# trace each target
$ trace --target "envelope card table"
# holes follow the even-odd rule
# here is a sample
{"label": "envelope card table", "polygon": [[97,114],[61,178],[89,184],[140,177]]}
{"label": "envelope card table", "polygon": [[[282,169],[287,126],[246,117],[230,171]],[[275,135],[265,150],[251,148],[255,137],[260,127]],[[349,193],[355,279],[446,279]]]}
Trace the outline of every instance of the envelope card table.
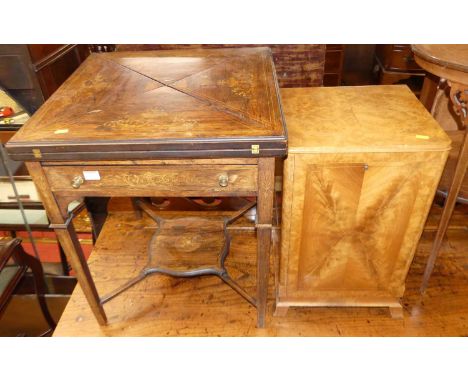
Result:
{"label": "envelope card table", "polygon": [[[274,183],[274,160],[287,154],[287,138],[280,105],[278,88],[270,50],[266,48],[234,48],[236,49],[93,53],[34,115],[10,141],[7,148],[12,158],[26,162],[59,240],[69,259],[95,316],[101,325],[107,322],[102,304],[130,285],[125,285],[112,296],[99,296],[76,236],[71,216],[67,212],[67,205],[72,201],[92,197],[165,197],[177,195],[187,197],[218,197],[237,196],[256,197],[257,265],[257,290],[255,296],[249,296],[224,272],[223,261],[227,253],[229,241],[223,232],[227,221],[212,226],[204,219],[197,223],[189,219],[167,222],[149,246],[149,250],[158,252],[159,266],[152,265],[142,271],[142,277],[155,272],[187,277],[202,274],[213,274],[222,278],[257,308],[259,327],[264,326],[265,321]],[[206,264],[206,258],[201,259],[201,267],[191,263],[181,268],[176,258],[166,259],[164,255],[171,256],[178,253],[182,260],[189,250],[201,257],[208,251],[216,251],[219,256],[210,264]],[[144,200],[134,200],[138,212],[145,211],[158,222],[158,218]],[[208,243],[199,238],[207,232],[209,237]],[[182,228],[188,230],[181,237],[177,234]],[[205,229],[197,235],[197,226]],[[173,244],[167,235],[174,235]]]}

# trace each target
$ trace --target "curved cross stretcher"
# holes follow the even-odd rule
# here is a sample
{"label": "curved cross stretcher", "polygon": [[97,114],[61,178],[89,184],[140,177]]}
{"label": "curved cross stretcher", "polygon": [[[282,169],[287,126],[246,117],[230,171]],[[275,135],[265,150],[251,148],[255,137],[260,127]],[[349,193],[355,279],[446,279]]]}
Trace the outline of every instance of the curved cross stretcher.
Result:
{"label": "curved cross stretcher", "polygon": [[137,199],[134,203],[135,207],[139,208],[158,224],[158,228],[153,235],[148,246],[148,260],[146,265],[137,276],[127,282],[120,287],[101,298],[101,303],[105,303],[144,279],[151,274],[163,274],[175,277],[191,277],[207,275],[217,276],[255,307],[257,301],[244,290],[229,274],[225,266],[225,260],[229,252],[231,238],[227,226],[232,223],[256,205],[256,201],[250,202],[238,211],[234,211],[231,216],[211,218],[188,217],[162,218],[152,209],[150,203],[142,199]]}

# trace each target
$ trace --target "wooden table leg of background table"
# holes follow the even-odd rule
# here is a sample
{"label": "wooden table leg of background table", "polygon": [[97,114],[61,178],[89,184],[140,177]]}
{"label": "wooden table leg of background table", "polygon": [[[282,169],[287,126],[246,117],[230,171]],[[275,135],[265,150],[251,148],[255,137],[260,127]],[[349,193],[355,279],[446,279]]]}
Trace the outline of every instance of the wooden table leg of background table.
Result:
{"label": "wooden table leg of background table", "polygon": [[257,326],[262,329],[265,325],[265,319],[267,307],[268,284],[269,276],[269,260],[271,241],[274,191],[274,172],[275,158],[259,158],[258,171],[258,188],[257,211],[257,305]]}
{"label": "wooden table leg of background table", "polygon": [[452,214],[456,203],[457,197],[461,187],[466,172],[468,161],[468,134],[466,130],[468,127],[468,110],[467,106],[468,100],[468,87],[464,84],[449,81],[450,91],[450,97],[456,113],[460,117],[462,124],[465,128],[465,135],[459,152],[458,159],[449,189],[436,235],[428,261],[426,266],[420,291],[424,293],[427,288],[430,276],[431,276],[435,262],[439,252]]}
{"label": "wooden table leg of background table", "polygon": [[[98,322],[102,325],[106,324],[107,320],[103,307],[100,301],[99,296],[74,228],[73,222],[65,228],[55,229],[57,237],[76,274],[77,279]],[[66,220],[66,211],[59,207],[59,203],[51,192],[47,179],[44,174],[40,163],[36,162],[28,162],[26,164],[29,172],[34,182],[50,220],[54,224],[64,224]]]}
{"label": "wooden table leg of background table", "polygon": [[445,203],[442,213],[441,218],[433,244],[429,258],[426,266],[420,291],[424,293],[428,286],[429,279],[432,273],[436,259],[440,250],[450,219],[454,209],[459,191],[463,182],[468,162],[468,135],[465,131],[465,136],[460,150],[459,157]]}
{"label": "wooden table leg of background table", "polygon": [[428,111],[432,110],[434,102],[439,86],[440,78],[430,73],[426,73],[424,80],[423,85],[419,99],[421,103],[425,106]]}

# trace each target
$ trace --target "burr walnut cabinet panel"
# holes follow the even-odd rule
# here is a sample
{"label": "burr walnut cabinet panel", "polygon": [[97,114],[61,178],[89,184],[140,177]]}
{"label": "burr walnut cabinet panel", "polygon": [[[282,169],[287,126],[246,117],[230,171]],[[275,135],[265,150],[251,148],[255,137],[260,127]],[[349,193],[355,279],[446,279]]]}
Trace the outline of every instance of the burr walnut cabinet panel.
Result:
{"label": "burr walnut cabinet panel", "polygon": [[282,93],[283,104],[289,135],[288,157],[284,165],[282,237],[277,300],[277,314],[285,313],[290,306],[389,306],[393,314],[401,314],[400,298],[404,292],[405,279],[445,162],[450,144],[449,139],[406,86],[374,86],[325,89],[285,89]]}

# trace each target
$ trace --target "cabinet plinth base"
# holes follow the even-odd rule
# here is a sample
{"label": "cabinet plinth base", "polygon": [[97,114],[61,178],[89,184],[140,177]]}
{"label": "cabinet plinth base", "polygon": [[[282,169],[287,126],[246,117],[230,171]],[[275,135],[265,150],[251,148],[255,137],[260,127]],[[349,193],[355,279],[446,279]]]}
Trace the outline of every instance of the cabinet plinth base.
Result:
{"label": "cabinet plinth base", "polygon": [[277,301],[276,304],[274,314],[275,317],[285,317],[290,307],[300,307],[304,308],[321,307],[341,307],[345,308],[368,307],[383,307],[389,309],[390,315],[393,319],[403,319],[403,308],[398,299],[387,299],[378,300],[369,299],[360,301],[354,300],[354,301],[343,299],[315,300],[309,299],[306,301]]}

